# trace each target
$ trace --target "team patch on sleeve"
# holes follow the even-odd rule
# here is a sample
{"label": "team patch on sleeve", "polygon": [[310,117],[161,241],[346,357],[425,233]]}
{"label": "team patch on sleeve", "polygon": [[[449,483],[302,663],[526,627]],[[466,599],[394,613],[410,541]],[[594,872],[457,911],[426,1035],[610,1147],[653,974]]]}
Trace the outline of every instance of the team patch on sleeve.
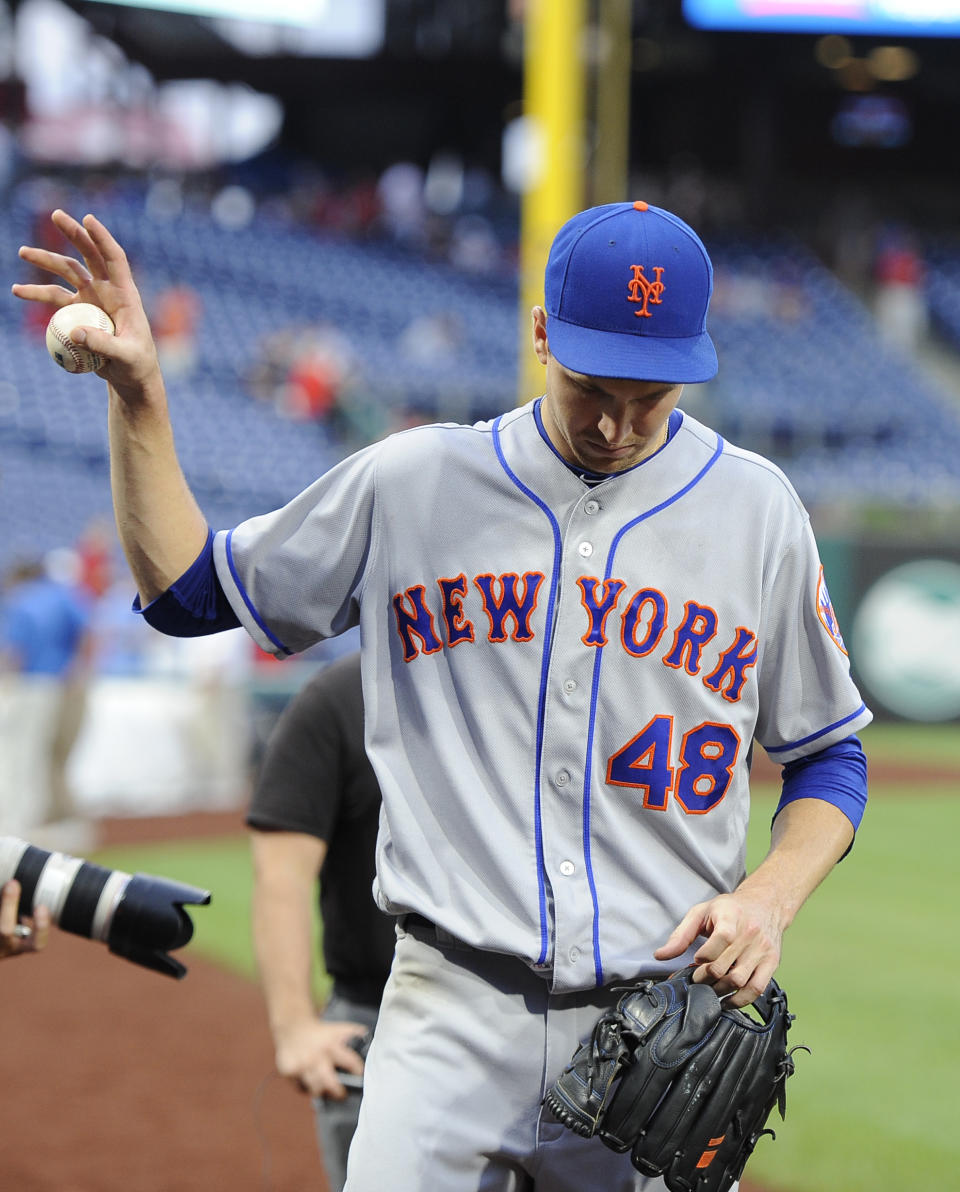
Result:
{"label": "team patch on sleeve", "polygon": [[831,638],[840,650],[846,655],[848,652],[841,634],[838,621],[826,586],[822,564],[819,570],[817,589],[817,610],[819,618]]}

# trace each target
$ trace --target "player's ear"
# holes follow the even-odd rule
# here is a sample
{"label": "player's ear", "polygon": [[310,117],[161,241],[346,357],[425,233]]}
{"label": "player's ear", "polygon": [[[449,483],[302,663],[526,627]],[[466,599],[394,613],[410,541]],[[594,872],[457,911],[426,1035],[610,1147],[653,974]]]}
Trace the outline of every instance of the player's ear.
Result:
{"label": "player's ear", "polygon": [[546,325],[547,325],[547,316],[543,307],[534,306],[531,313],[532,317],[532,323],[533,345],[536,356],[541,364],[546,365],[549,354],[549,349]]}

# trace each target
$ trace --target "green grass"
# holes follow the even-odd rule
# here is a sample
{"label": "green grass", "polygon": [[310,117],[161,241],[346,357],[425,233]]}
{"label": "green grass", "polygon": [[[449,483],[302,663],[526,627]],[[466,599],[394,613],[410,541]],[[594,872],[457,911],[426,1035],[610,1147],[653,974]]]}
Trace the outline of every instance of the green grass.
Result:
{"label": "green grass", "polygon": [[[911,786],[874,782],[869,807],[854,850],[811,898],[787,934],[780,976],[796,1018],[790,1041],[811,1046],[813,1055],[797,1054],[797,1075],[788,1083],[788,1121],[772,1120],[778,1140],[762,1139],[749,1165],[748,1177],[783,1192],[900,1192],[956,1186],[960,1167],[955,1070],[960,1064],[960,951],[955,946],[956,854],[960,831],[960,782]],[[251,978],[256,974],[248,923],[252,878],[247,838],[239,837],[103,850],[91,858],[114,868],[160,874],[212,890],[211,906],[194,908],[195,938],[179,955],[189,967],[190,954],[200,955]],[[879,760],[955,763],[960,757],[960,735],[954,726],[872,725],[863,735],[868,755]],[[764,854],[776,791],[757,789],[750,838],[750,865]],[[318,966],[316,977],[318,997],[326,993],[326,977]]]}
{"label": "green grass", "polygon": [[957,785],[960,789],[960,732],[956,724],[943,724],[873,723],[860,734],[869,758],[880,762],[915,763],[922,767],[924,763],[933,764],[939,767],[953,765],[957,772]]}
{"label": "green grass", "polygon": [[191,953],[199,954],[251,979],[256,975],[250,931],[250,910],[252,879],[249,841],[242,834],[236,836],[103,848],[90,858],[103,866],[131,873],[143,872],[184,882],[212,891],[210,905],[186,907],[195,926],[193,938],[177,955],[188,967]]}
{"label": "green grass", "polygon": [[[955,946],[956,841],[960,832],[960,799],[954,786],[921,790],[876,786],[854,850],[807,903],[787,935],[779,975],[797,1017],[790,1040],[810,1045],[813,1055],[797,1055],[797,1073],[788,1086],[789,1113],[775,1143],[762,1139],[748,1169],[750,1177],[789,1192],[889,1192],[952,1186],[960,1160],[960,1141],[956,1128],[955,1070],[960,1059],[960,1029],[957,1011],[960,982],[960,957]],[[753,861],[764,852],[772,795],[759,800],[750,844]]]}
{"label": "green grass", "polygon": [[[103,866],[131,873],[141,872],[177,880],[211,891],[210,905],[186,907],[194,925],[194,934],[190,942],[175,955],[189,968],[191,955],[198,955],[248,979],[256,980],[256,967],[250,925],[250,913],[253,879],[248,836],[243,833],[219,838],[164,842],[104,848],[91,855],[90,859]],[[322,1000],[329,994],[330,982],[318,958],[314,967],[313,982],[316,996]],[[321,927],[316,912],[314,929],[319,943],[315,953],[318,957]]]}

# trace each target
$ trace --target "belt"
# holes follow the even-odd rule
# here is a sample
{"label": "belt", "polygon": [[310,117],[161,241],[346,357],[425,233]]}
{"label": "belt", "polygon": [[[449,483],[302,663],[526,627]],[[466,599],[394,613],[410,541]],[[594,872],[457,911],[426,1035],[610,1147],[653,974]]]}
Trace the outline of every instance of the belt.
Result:
{"label": "belt", "polygon": [[436,925],[430,920],[416,912],[406,912],[399,917],[399,922],[402,930],[407,931],[414,928],[429,932],[436,935],[437,931]]}
{"label": "belt", "polygon": [[398,916],[398,924],[401,930],[438,946],[464,951],[473,951],[473,948],[427,918],[416,912],[406,912]]}

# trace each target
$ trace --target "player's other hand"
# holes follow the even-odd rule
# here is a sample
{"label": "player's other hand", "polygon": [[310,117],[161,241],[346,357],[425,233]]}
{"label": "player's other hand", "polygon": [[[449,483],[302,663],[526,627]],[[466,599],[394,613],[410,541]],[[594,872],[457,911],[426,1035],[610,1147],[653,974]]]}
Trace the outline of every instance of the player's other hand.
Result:
{"label": "player's other hand", "polygon": [[313,1096],[341,1100],[347,1096],[347,1091],[338,1074],[338,1070],[360,1076],[364,1068],[364,1061],[351,1045],[351,1041],[367,1033],[367,1028],[362,1024],[354,1022],[328,1022],[314,1017],[274,1030],[277,1071]]}
{"label": "player's other hand", "polygon": [[694,982],[711,984],[720,996],[728,995],[725,1004],[734,1007],[748,1006],[764,991],[780,961],[783,929],[775,912],[768,904],[737,891],[695,905],[686,914],[664,945],[654,952],[657,960],[673,959],[682,955],[702,936],[704,941],[694,954],[693,961],[697,966],[692,978]]}
{"label": "player's other hand", "polygon": [[49,910],[45,907],[37,907],[32,918],[18,916],[21,888],[18,881],[11,879],[4,884],[0,893],[0,959],[42,950],[46,945],[51,922]]}
{"label": "player's other hand", "polygon": [[66,284],[14,283],[11,291],[18,298],[47,305],[51,313],[74,302],[89,302],[105,310],[115,324],[116,336],[95,329],[78,328],[71,337],[108,361],[98,373],[111,383],[123,399],[132,400],[139,398],[145,385],[159,376],[157,352],[146,314],[124,250],[105,226],[90,213],[80,222],[59,208],[50,215],[54,225],[81,258],[31,246],[22,246],[19,251],[20,258],[43,272],[59,278]]}

